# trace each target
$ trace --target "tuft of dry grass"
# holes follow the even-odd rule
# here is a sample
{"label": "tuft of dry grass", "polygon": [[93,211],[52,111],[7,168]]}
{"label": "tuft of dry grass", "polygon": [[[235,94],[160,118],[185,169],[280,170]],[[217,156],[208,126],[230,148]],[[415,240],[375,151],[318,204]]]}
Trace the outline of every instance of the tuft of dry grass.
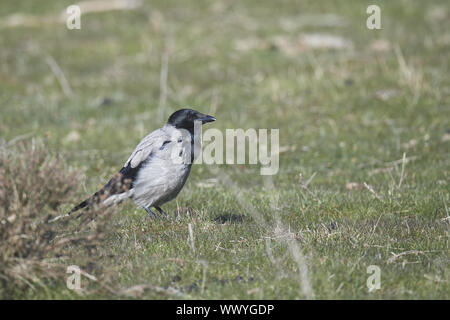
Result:
{"label": "tuft of dry grass", "polygon": [[[61,205],[71,202],[72,196],[80,186],[81,178],[80,172],[66,167],[60,156],[49,153],[44,143],[33,140],[29,143],[20,142],[12,147],[0,142],[0,296],[6,294],[8,290],[17,286],[29,285],[32,289],[35,283],[42,284],[42,280],[55,278],[62,274],[65,270],[61,264],[49,263],[45,260],[68,254],[69,250],[64,250],[70,245],[83,243],[91,246],[105,234],[103,228],[85,228],[86,224],[81,223],[79,230],[68,232],[62,228],[62,223],[48,223],[54,216]],[[90,217],[100,219],[96,221],[98,226],[103,215],[99,212],[89,212]]]}

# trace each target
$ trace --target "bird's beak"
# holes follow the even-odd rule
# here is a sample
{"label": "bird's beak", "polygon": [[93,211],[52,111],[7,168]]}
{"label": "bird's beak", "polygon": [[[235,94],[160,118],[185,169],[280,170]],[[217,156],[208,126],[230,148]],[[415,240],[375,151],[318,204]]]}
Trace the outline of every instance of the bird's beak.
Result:
{"label": "bird's beak", "polygon": [[202,121],[202,124],[210,122],[216,121],[216,118],[213,117],[209,115],[205,115],[201,116],[198,120]]}

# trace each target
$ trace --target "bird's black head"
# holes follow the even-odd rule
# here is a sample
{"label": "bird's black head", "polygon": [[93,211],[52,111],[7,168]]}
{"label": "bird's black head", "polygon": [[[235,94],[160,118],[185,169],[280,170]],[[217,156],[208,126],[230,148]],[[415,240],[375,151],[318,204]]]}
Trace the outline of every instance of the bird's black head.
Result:
{"label": "bird's black head", "polygon": [[175,127],[179,129],[185,129],[191,131],[194,127],[194,121],[201,121],[202,124],[215,121],[216,119],[213,117],[199,112],[191,109],[180,109],[172,114],[168,119],[168,123]]}

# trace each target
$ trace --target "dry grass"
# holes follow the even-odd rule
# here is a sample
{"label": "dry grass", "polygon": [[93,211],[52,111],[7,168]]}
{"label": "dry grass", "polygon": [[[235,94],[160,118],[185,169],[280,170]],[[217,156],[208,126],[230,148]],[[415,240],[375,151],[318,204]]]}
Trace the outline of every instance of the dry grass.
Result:
{"label": "dry grass", "polygon": [[[19,143],[11,147],[3,142],[0,146],[0,296],[17,286],[27,285],[34,289],[34,284],[43,284],[43,280],[57,277],[66,271],[62,264],[49,263],[47,259],[67,255],[67,245],[80,244],[92,246],[95,241],[103,236],[105,232],[100,228],[86,228],[86,223],[79,224],[76,231],[70,231],[68,236],[61,223],[47,223],[54,216],[61,205],[70,202],[76,190],[80,187],[81,177],[80,173],[72,169],[65,167],[60,156],[56,155],[49,155],[44,143],[33,140],[31,143]],[[103,218],[99,211],[89,213],[89,217]]]}

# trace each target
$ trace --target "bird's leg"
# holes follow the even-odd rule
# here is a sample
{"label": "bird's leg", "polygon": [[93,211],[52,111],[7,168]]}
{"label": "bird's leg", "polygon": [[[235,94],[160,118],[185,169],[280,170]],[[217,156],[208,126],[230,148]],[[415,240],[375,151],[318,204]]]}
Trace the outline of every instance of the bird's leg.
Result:
{"label": "bird's leg", "polygon": [[148,214],[150,218],[154,218],[158,217],[150,210],[150,207],[144,207],[144,208]]}
{"label": "bird's leg", "polygon": [[156,206],[155,207],[158,211],[163,217],[167,218],[167,214],[160,208],[162,207]]}

